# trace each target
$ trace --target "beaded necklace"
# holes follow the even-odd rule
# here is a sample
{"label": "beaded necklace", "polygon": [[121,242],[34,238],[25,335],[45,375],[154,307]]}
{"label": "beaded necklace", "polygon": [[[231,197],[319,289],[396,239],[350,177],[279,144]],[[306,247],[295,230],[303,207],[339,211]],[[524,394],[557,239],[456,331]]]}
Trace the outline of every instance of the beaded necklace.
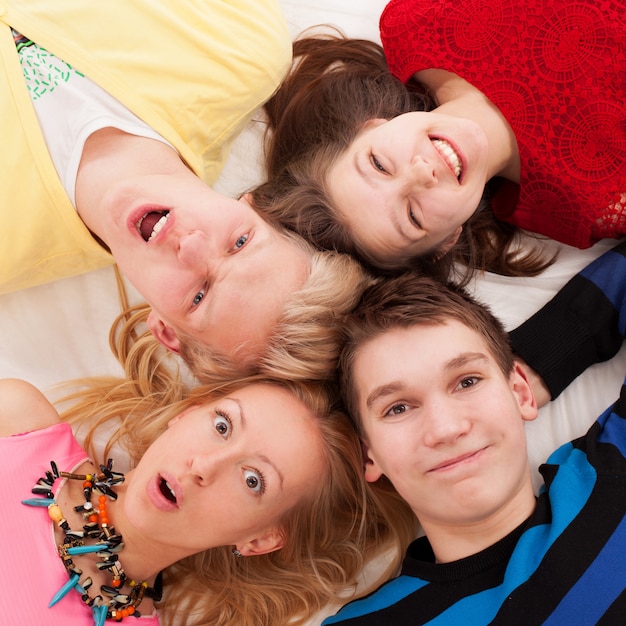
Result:
{"label": "beaded necklace", "polygon": [[[157,576],[155,587],[149,587],[145,581],[137,582],[127,577],[117,555],[124,547],[122,537],[110,523],[106,507],[107,497],[116,501],[117,495],[113,488],[124,481],[124,474],[112,471],[113,462],[110,458],[105,465],[100,465],[100,472],[93,474],[77,474],[59,471],[55,462],[51,461],[51,470],[38,480],[31,492],[39,498],[23,500],[24,505],[48,508],[50,517],[64,533],[63,543],[58,544],[58,552],[70,578],[54,596],[50,602],[50,608],[73,589],[80,593],[83,602],[92,609],[95,626],[102,626],[107,618],[121,621],[127,616],[141,617],[137,608],[145,596],[159,601],[162,595],[161,575]],[[72,530],[54,496],[52,488],[58,478],[83,481],[84,503],[74,507],[75,512],[81,513],[85,521],[82,530]],[[99,571],[108,570],[111,575],[111,582],[100,586],[100,594],[91,597],[89,590],[93,583],[91,576],[79,581],[83,571],[74,564],[73,556],[95,553],[101,559],[96,565]],[[99,492],[97,507],[91,502],[94,489]],[[91,545],[86,544],[87,540],[94,541]],[[124,586],[128,586],[128,591],[124,592]]]}

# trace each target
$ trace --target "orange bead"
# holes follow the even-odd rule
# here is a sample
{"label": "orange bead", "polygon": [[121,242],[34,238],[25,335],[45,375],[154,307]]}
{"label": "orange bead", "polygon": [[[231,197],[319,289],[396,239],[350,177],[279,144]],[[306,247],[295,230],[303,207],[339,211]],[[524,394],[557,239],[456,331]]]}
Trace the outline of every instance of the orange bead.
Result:
{"label": "orange bead", "polygon": [[102,503],[106,504],[106,496],[104,495],[100,495],[98,498],[99,503],[104,504]]}
{"label": "orange bead", "polygon": [[97,513],[93,513],[88,517],[88,521],[92,523],[98,523],[99,519],[99,517]]}
{"label": "orange bead", "polygon": [[113,579],[111,583],[112,586],[117,588],[121,586],[121,579]]}
{"label": "orange bead", "polygon": [[60,522],[64,517],[61,509],[58,504],[54,503],[49,505],[48,510],[49,516],[52,520],[56,522]]}

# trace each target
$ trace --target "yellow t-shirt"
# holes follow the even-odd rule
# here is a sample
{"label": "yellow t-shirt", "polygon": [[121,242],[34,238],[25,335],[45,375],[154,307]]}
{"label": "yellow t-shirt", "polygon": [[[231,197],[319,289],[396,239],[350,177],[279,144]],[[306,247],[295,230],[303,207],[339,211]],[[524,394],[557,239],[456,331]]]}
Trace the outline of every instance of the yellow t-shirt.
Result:
{"label": "yellow t-shirt", "polygon": [[59,0],[52,10],[49,0],[0,0],[0,84],[0,120],[3,149],[0,158],[5,173],[0,188],[0,208],[3,225],[0,232],[0,294],[80,273],[112,263],[112,257],[96,243],[76,213],[62,187],[49,156],[30,99],[11,32],[12,27],[88,76],[173,145],[190,168],[209,184],[214,184],[225,162],[231,142],[241,132],[259,106],[271,96],[291,65],[291,39],[278,2],[271,0],[147,0],[92,2],[81,0]]}

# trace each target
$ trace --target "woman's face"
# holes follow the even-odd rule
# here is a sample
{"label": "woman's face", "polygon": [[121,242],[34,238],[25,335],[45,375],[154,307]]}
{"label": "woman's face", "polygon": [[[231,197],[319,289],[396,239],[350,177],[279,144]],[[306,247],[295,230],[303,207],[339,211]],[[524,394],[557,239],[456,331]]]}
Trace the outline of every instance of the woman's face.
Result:
{"label": "woman's face", "polygon": [[229,198],[214,191],[190,173],[182,179],[164,175],[145,176],[119,188],[108,202],[110,217],[102,234],[122,272],[153,308],[150,320],[151,331],[170,349],[179,350],[178,333],[183,332],[209,345],[222,354],[230,355],[239,344],[245,344],[245,357],[252,358],[261,351],[287,297],[300,288],[308,276],[310,259],[306,251],[280,234],[260,217],[246,202]]}
{"label": "woman's face", "polygon": [[333,201],[343,221],[363,248],[379,261],[402,261],[453,244],[459,236],[461,227],[477,208],[488,178],[487,139],[482,129],[474,121],[435,112],[410,112],[389,120],[379,119],[371,121],[332,167],[326,181]]}
{"label": "woman's face", "polygon": [[222,399],[193,407],[172,420],[167,430],[149,448],[137,466],[127,477],[127,490],[124,509],[127,520],[155,549],[171,551],[174,559],[213,547],[228,545],[235,546],[245,555],[271,551],[282,546],[280,519],[317,487],[325,474],[321,439],[315,418],[307,408],[289,392],[277,386],[257,384],[243,388]]}

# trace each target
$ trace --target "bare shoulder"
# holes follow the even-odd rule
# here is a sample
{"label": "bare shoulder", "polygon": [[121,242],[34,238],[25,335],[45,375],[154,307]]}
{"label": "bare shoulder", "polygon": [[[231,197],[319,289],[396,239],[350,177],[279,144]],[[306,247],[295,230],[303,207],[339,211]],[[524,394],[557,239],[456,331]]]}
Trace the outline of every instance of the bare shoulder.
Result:
{"label": "bare shoulder", "polygon": [[45,428],[59,422],[58,413],[44,395],[34,386],[26,381],[15,379],[1,379],[0,384],[0,436],[4,437],[19,433]]}

